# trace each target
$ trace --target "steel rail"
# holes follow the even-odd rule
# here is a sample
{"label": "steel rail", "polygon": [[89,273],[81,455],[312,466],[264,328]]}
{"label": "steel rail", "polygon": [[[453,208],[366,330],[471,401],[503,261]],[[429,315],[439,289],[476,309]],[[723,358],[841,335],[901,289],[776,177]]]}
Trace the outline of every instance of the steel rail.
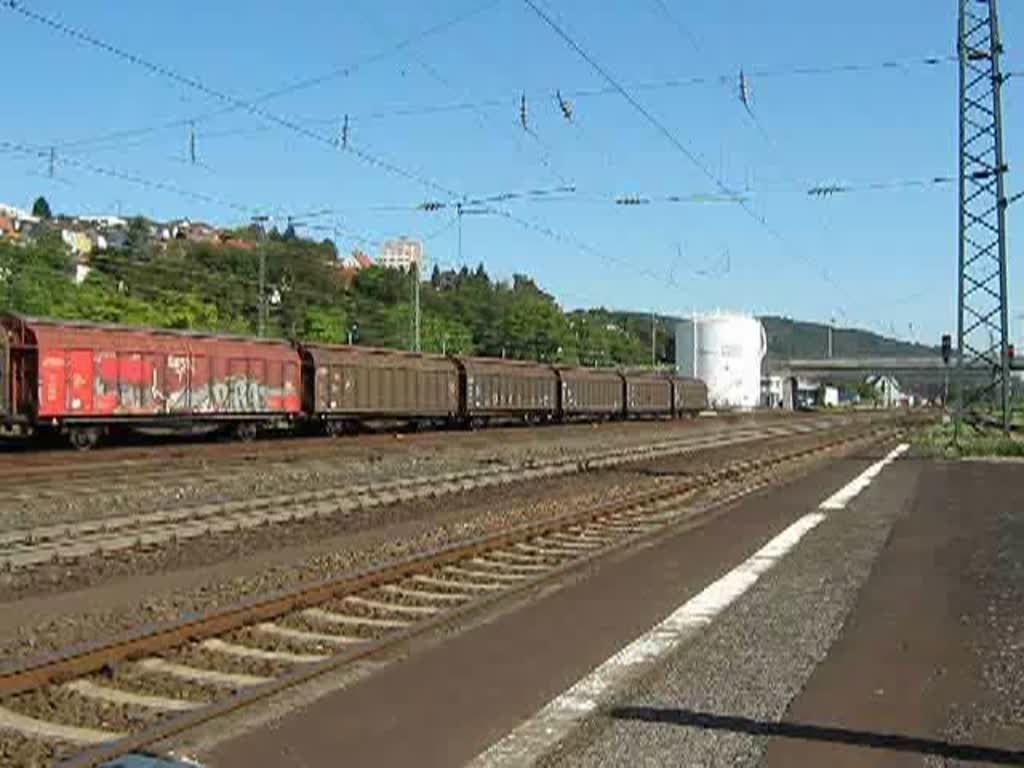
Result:
{"label": "steel rail", "polygon": [[[613,546],[553,567],[548,573],[492,594],[483,595],[397,633],[369,641],[314,664],[307,665],[264,684],[166,720],[120,740],[87,749],[60,763],[65,768],[96,768],[113,759],[150,748],[184,732],[257,703],[351,663],[403,646],[417,637],[442,628],[514,596],[536,589],[538,585],[579,569],[615,551],[703,525],[726,511],[729,504],[772,484],[772,479],[760,479],[726,496],[708,501],[680,520],[633,537],[625,536]],[[347,578],[321,584],[290,597],[292,608],[281,607],[288,595],[233,611],[230,630],[258,620],[239,621],[240,613],[247,612],[252,616],[278,616],[317,601],[321,602],[479,554],[558,531],[656,500],[683,498],[701,490],[699,477],[665,490],[540,523],[523,526],[492,536],[484,537]],[[748,469],[753,466],[767,474],[774,467],[843,446],[863,442],[878,442],[896,434],[897,430],[875,429],[772,457],[737,463]],[[208,633],[193,623],[185,634],[192,640],[229,630],[216,629]],[[144,655],[164,649],[153,646],[137,652]],[[65,669],[54,681],[64,680]],[[203,621],[217,622],[217,615]]]}
{"label": "steel rail", "polygon": [[[238,530],[270,522],[284,522],[423,499],[524,480],[566,475],[693,452],[808,433],[808,425],[783,426],[779,425],[688,437],[651,444],[536,462],[452,472],[441,476],[423,476],[377,485],[340,485],[310,492],[188,506],[164,512],[121,515],[77,522],[57,523],[6,532],[0,536],[0,568],[15,570],[53,562],[67,562],[102,552],[130,549],[140,543],[156,544],[214,533],[220,528]],[[269,512],[298,505],[306,505],[299,513]],[[814,428],[843,428],[844,424],[813,422]],[[314,505],[330,507],[322,512]],[[208,520],[206,531],[201,527]]]}
{"label": "steel rail", "polygon": [[[723,472],[707,473],[652,492],[539,522],[516,526],[505,531],[317,584],[263,598],[244,601],[235,606],[176,622],[142,629],[121,638],[89,644],[34,660],[0,673],[0,696],[5,697],[78,678],[138,657],[163,652],[193,641],[221,635],[348,595],[398,581],[491,551],[630,512],[640,521],[647,515],[658,518],[656,527],[633,537],[625,534],[610,547],[602,547],[589,554],[553,565],[548,572],[490,595],[477,596],[463,605],[439,611],[437,616],[411,626],[409,630],[368,641],[321,662],[297,670],[256,688],[217,701],[124,738],[78,754],[66,764],[70,766],[97,766],[113,758],[143,748],[354,661],[409,641],[414,637],[459,620],[463,616],[552,579],[568,569],[580,567],[611,552],[700,522],[701,515],[723,507],[731,501],[771,483],[770,471],[781,464],[787,464],[852,443],[877,441],[897,431],[877,426],[777,455],[731,463]],[[663,510],[666,502],[677,502],[729,479],[756,479],[726,498],[719,498],[665,522],[662,511],[647,512],[647,506]]]}

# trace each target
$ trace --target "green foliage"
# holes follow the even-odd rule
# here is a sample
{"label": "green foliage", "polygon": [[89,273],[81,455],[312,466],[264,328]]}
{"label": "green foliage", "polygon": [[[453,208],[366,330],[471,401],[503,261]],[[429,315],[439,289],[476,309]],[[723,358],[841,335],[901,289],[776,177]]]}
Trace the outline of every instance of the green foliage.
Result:
{"label": "green foliage", "polygon": [[0,241],[0,305],[6,310],[31,315],[49,315],[52,306],[63,299],[73,289],[69,279],[71,272],[71,260],[58,236],[49,238],[46,243],[21,247],[11,243]]}
{"label": "green foliage", "polygon": [[574,312],[571,317],[571,322],[576,333],[580,364],[588,366],[605,366],[617,363],[632,365],[650,364],[649,334],[646,345],[638,336],[625,329],[627,324],[621,314],[610,313],[601,309]]}
{"label": "green foliage", "polygon": [[860,400],[864,402],[876,402],[879,398],[879,394],[876,388],[866,381],[864,381],[857,385],[857,394]]}
{"label": "green foliage", "polygon": [[48,220],[52,218],[52,212],[48,202],[45,197],[39,196],[34,202],[32,208],[32,215],[44,220]]}
{"label": "green foliage", "polygon": [[339,344],[346,342],[349,329],[346,313],[342,307],[320,306],[311,306],[306,309],[305,320],[302,336],[305,340]]}
{"label": "green foliage", "polygon": [[127,232],[127,244],[126,249],[133,259],[141,261],[150,259],[154,250],[148,222],[140,217],[134,217],[129,220]]}
{"label": "green foliage", "polygon": [[[781,359],[802,358],[822,358],[826,356],[828,347],[828,325],[796,321],[788,318],[767,316],[761,318],[766,330],[769,357]],[[899,341],[858,329],[836,328],[833,334],[833,354],[838,357],[874,357],[901,356],[918,357],[936,355],[938,351],[935,347]]]}
{"label": "green foliage", "polygon": [[[165,243],[154,242],[148,221],[138,218],[130,220],[125,250],[93,253],[90,258],[91,273],[81,285],[72,284],[73,262],[57,233],[49,233],[29,247],[0,243],[0,309],[49,316],[140,325],[251,334],[256,331],[260,255],[265,259],[265,281],[268,304],[268,335],[307,339],[329,343],[346,343],[353,326],[358,344],[411,350],[414,343],[414,274],[375,267],[360,271],[348,285],[339,273],[334,243],[302,240],[291,232],[261,240],[252,228],[237,230],[228,244]],[[420,281],[421,348],[424,352],[480,355],[593,365],[640,364],[648,362],[649,351],[637,337],[605,311],[565,314],[554,300],[525,275],[515,275],[510,283],[492,280],[482,265],[473,270],[445,271],[435,268],[428,281]]]}
{"label": "green foliage", "polygon": [[913,444],[919,454],[939,458],[978,457],[1024,457],[1024,438],[1018,435],[1009,437],[992,428],[976,428],[968,424],[963,424],[958,442],[954,438],[954,426],[950,423],[944,423],[917,430],[912,437]]}

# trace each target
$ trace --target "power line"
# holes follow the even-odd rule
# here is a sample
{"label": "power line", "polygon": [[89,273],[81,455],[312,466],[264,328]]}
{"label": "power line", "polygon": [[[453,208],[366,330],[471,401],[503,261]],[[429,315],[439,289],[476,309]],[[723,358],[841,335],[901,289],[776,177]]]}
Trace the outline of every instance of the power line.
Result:
{"label": "power line", "polygon": [[[262,103],[325,83],[333,79],[350,76],[367,65],[383,60],[427,38],[449,29],[496,5],[501,0],[485,0],[466,11],[438,22],[411,34],[388,48],[347,65],[322,74],[297,80],[266,92],[250,100],[254,104]],[[117,131],[61,144],[62,148],[66,149],[123,138],[130,138],[141,135],[184,126],[191,122],[199,123],[237,111],[237,107],[228,107],[159,124]],[[14,6],[13,2],[6,2],[6,6]]]}
{"label": "power line", "polygon": [[[726,195],[734,196],[735,192],[724,183],[663,123],[648,110],[591,56],[556,22],[538,6],[534,0],[523,0],[526,5],[593,69],[652,126]],[[754,221],[760,225],[775,239],[783,245],[788,245],[786,239],[744,201],[738,204]],[[851,298],[843,286],[832,280],[827,271],[823,270],[822,277],[846,297]]]}
{"label": "power line", "polygon": [[[563,184],[567,184],[565,177],[554,168],[550,155],[550,151],[534,132],[528,128],[524,121],[522,127],[535,141],[540,155],[539,159],[542,166]],[[408,55],[436,82],[454,92],[458,91],[450,79],[441,74],[437,69],[414,51]],[[482,108],[471,108],[476,115],[481,127],[485,127],[485,123],[492,124],[494,119]],[[516,136],[515,143],[518,150],[522,151],[522,145]],[[348,126],[349,116],[345,114],[345,125]],[[364,15],[360,14],[361,18],[366,19]]]}
{"label": "power line", "polygon": [[869,191],[877,191],[910,188],[919,188],[950,185],[957,182],[956,177],[944,176],[936,176],[931,178],[921,179],[908,179],[872,182],[857,184],[841,184],[837,183],[816,185],[807,190],[807,195],[812,197],[825,198],[841,194]]}
{"label": "power line", "polygon": [[[250,103],[213,88],[198,79],[183,74],[111,44],[53,18],[31,11],[14,0],[9,0],[4,6],[76,40],[97,48],[159,76],[198,91],[232,107],[249,113],[336,149],[340,141],[335,137],[327,137],[292,120],[278,116]],[[163,182],[154,183],[140,177],[112,171],[76,161],[76,166],[93,172],[160,189],[248,212],[255,210],[247,206],[242,206],[210,196],[193,193]],[[349,151],[368,163],[426,186],[437,189],[454,198],[463,198],[460,194],[359,149],[350,146]],[[618,91],[649,117],[685,153],[689,154],[687,149],[679,142],[616,82],[605,75]],[[728,195],[732,192],[705,168],[705,173]],[[605,74],[571,39],[561,33],[592,65]],[[544,226],[541,230],[565,242],[566,237]],[[651,272],[639,270],[662,282],[664,277]],[[618,260],[636,273],[635,265],[623,260]],[[499,213],[521,224],[523,220],[515,218],[505,212]],[[584,246],[590,253],[598,253],[594,249]],[[35,152],[29,148],[21,147],[21,151]],[[691,154],[694,162],[700,165],[700,161]],[[605,254],[602,258],[616,261]],[[540,13],[533,3],[526,1]],[[14,144],[4,143],[13,148]]]}
{"label": "power line", "polygon": [[[31,20],[35,21],[71,38],[96,48],[156,75],[192,89],[228,105],[237,110],[241,110],[331,148],[338,150],[340,143],[338,138],[324,135],[288,118],[282,117],[263,108],[254,103],[245,101],[214,88],[195,78],[151,61],[58,20],[31,10],[15,0],[8,0],[4,6]],[[350,143],[347,151],[369,165],[427,187],[458,198],[458,193],[401,166],[354,146]]]}
{"label": "power line", "polygon": [[701,49],[699,43],[693,34],[679,19],[668,6],[664,0],[652,0],[663,16],[668,19],[675,28],[681,37],[697,50]]}
{"label": "power line", "polygon": [[685,156],[708,178],[726,194],[732,194],[732,190],[728,189],[703,163],[700,159],[638,101],[547,14],[532,0],[523,1],[571,48],[582,58],[621,96]]}
{"label": "power line", "polygon": [[[398,106],[363,114],[349,113],[349,123],[446,114],[452,112],[519,108],[522,96],[542,102],[547,95],[539,92],[524,91],[517,97],[495,97],[478,100],[436,104]],[[770,78],[862,73],[872,71],[902,71],[912,67],[930,67],[958,61],[952,56],[925,56],[900,60],[892,59],[870,62],[794,67],[786,69],[745,69],[747,77]],[[84,150],[90,147],[148,135],[201,122],[239,110],[235,106],[152,125],[120,130],[56,144],[59,150]],[[675,89],[701,85],[730,85],[735,75],[731,73],[707,76],[680,77],[625,84],[632,91]],[[617,94],[612,87],[562,90],[563,96],[575,100]],[[266,132],[270,126],[240,128],[204,133],[203,139],[226,137]],[[258,104],[296,90],[318,78],[311,78],[280,89],[265,93],[250,100],[250,104]],[[312,125],[338,125],[346,116],[342,116],[304,118],[296,121]],[[489,1],[476,9],[481,11],[495,3]],[[350,72],[358,68],[358,63],[343,70]],[[531,129],[527,131],[537,141],[538,137]],[[366,61],[384,57],[380,53]],[[549,148],[542,144],[541,148],[550,154]],[[141,145],[146,142],[137,142],[132,145]],[[1018,76],[1022,73],[1009,73]]]}
{"label": "power line", "polygon": [[[72,158],[61,158],[62,165],[97,175],[172,194],[198,202],[215,205],[230,209],[249,217],[255,214],[263,214],[268,210],[272,210],[279,221],[300,219],[299,215],[289,214],[278,207],[272,208],[260,208],[221,197],[184,188],[172,183],[148,178],[139,175],[97,165]],[[0,139],[0,150],[17,153],[29,157],[44,159],[49,156],[49,150]],[[352,238],[362,242],[379,243],[379,241],[364,236],[349,234]],[[342,232],[341,227],[334,227]]]}
{"label": "power line", "polygon": [[[62,157],[60,163],[65,166],[79,169],[93,174],[115,179],[151,189],[170,193],[199,202],[225,207],[248,215],[258,211],[257,208],[215,196],[183,188],[169,182],[157,181],[133,174],[96,165],[72,158]],[[49,157],[49,149],[36,148],[16,142],[0,140],[0,149],[45,160]]]}

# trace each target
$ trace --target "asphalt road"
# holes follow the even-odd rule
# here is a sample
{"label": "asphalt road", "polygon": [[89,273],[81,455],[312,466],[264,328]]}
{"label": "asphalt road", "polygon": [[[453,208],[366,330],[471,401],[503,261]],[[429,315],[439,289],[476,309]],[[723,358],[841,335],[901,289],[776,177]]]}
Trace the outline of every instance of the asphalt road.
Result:
{"label": "asphalt road", "polygon": [[[1024,465],[951,464],[902,459],[884,468],[842,509],[819,510],[819,505],[884,455],[886,450],[831,463],[803,479],[740,501],[709,524],[604,563],[589,574],[440,643],[436,643],[307,705],[208,745],[197,754],[209,766],[456,766],[478,759],[475,765],[616,766],[662,765],[739,766],[886,766],[965,764],[1024,765]],[[609,696],[551,750],[515,735],[546,727],[537,713],[660,622],[722,581],[810,512],[815,524],[727,607]]]}

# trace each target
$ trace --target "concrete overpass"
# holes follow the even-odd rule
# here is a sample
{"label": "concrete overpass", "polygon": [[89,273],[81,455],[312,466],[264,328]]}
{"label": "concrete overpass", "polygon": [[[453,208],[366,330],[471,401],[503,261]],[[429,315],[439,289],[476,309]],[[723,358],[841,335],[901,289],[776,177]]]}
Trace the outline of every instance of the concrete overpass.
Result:
{"label": "concrete overpass", "polygon": [[[767,371],[772,374],[787,376],[826,377],[830,375],[841,375],[845,376],[889,373],[894,375],[923,374],[944,374],[947,369],[939,355],[934,357],[879,357],[772,360],[766,362]],[[1024,359],[1016,359],[1010,362],[1013,370],[1024,371]],[[968,375],[991,375],[989,369],[968,369]],[[947,367],[950,374],[956,374],[955,360]]]}

